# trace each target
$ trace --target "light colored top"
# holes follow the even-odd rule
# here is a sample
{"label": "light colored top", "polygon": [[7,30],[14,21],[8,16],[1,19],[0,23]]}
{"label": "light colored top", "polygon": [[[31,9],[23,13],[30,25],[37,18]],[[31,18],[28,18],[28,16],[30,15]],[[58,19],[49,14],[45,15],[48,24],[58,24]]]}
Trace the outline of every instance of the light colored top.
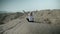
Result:
{"label": "light colored top", "polygon": [[29,22],[30,21],[34,21],[33,12],[30,12],[28,15]]}

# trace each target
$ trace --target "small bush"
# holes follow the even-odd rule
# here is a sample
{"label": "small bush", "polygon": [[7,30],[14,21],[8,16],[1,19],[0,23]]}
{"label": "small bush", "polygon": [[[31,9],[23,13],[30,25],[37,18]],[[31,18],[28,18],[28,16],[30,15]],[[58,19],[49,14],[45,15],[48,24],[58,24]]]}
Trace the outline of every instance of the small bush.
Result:
{"label": "small bush", "polygon": [[4,24],[4,22],[0,21],[0,25]]}

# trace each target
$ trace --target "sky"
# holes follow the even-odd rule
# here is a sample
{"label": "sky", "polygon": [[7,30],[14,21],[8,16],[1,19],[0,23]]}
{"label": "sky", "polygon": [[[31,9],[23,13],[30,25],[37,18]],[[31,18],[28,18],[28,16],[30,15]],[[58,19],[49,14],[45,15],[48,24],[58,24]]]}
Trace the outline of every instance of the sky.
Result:
{"label": "sky", "polygon": [[0,0],[0,11],[23,11],[21,10],[29,11],[38,10],[51,9],[60,9],[60,0]]}

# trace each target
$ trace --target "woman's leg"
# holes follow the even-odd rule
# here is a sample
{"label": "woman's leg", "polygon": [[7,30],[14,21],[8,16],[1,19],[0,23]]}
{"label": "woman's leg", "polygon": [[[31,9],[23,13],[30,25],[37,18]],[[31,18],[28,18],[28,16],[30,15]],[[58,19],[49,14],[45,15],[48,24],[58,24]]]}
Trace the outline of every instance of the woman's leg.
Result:
{"label": "woman's leg", "polygon": [[28,22],[30,21],[28,20],[30,19],[26,18]]}

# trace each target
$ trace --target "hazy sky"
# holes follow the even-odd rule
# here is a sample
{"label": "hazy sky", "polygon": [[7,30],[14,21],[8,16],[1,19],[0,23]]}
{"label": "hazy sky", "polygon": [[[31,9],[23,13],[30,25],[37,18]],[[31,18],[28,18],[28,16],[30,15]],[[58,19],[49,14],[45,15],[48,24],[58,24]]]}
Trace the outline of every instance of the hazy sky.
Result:
{"label": "hazy sky", "polygon": [[24,10],[29,11],[34,10],[38,9],[36,10],[47,9],[60,9],[60,0],[0,0],[0,11],[19,11]]}

